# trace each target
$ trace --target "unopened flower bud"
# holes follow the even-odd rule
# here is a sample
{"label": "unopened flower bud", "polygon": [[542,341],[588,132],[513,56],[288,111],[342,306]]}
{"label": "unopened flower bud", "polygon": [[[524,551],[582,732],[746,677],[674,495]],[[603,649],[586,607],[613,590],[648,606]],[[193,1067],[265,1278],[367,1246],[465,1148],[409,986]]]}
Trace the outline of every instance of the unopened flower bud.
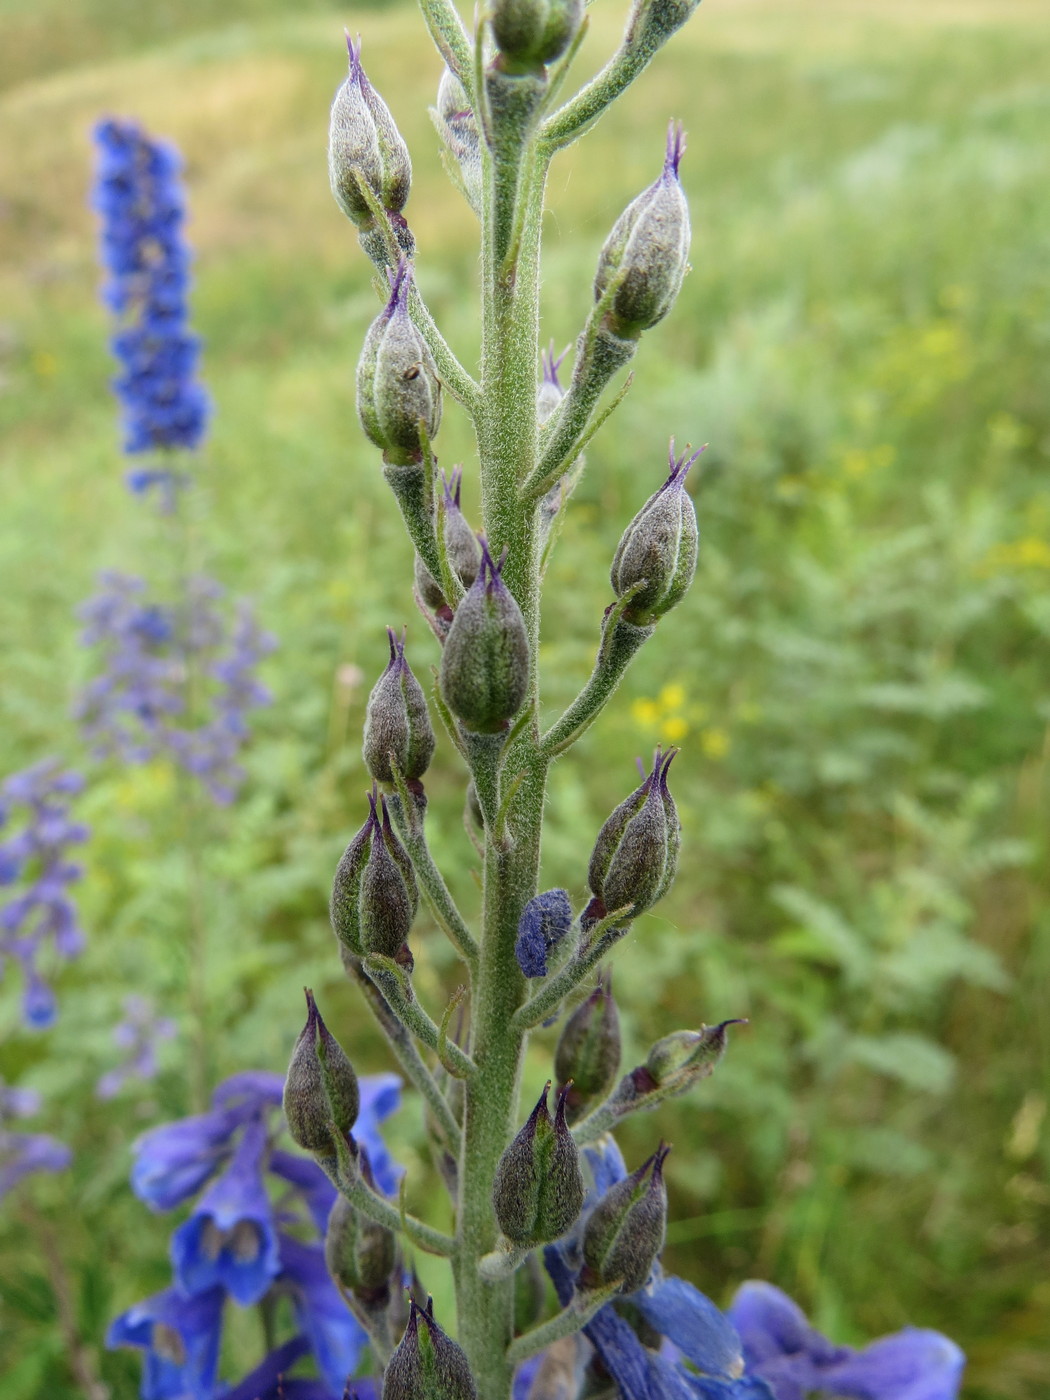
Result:
{"label": "unopened flower bud", "polygon": [[664,756],[657,750],[652,771],[638,788],[614,810],[601,829],[592,852],[587,879],[598,907],[589,911],[592,919],[630,905],[630,919],[650,908],[668,889],[674,877],[680,839],[680,828],[676,808],[667,786],[667,772],[678,750],[672,749]]}
{"label": "unopened flower bud", "polygon": [[542,427],[550,418],[566,394],[559,380],[559,370],[567,351],[558,356],[554,355],[554,343],[552,342],[549,350],[541,352],[541,359],[543,374],[537,393],[537,422]]}
{"label": "unopened flower bud", "polygon": [[284,1112],[290,1134],[297,1145],[311,1152],[331,1153],[333,1128],[345,1135],[353,1126],[359,1110],[359,1089],[356,1075],[346,1054],[324,1024],[311,991],[306,990],[308,1020],[296,1042],[285,1080],[283,1099]]}
{"label": "unopened flower bud", "polygon": [[477,121],[466,91],[459,79],[446,66],[440,80],[435,108],[430,110],[435,125],[455,165],[453,176],[475,213],[480,214],[482,173],[480,137]]}
{"label": "unopened flower bud", "polygon": [[433,356],[409,315],[408,301],[412,274],[409,262],[403,258],[393,276],[390,300],[367,332],[357,372],[357,409],[365,433],[374,444],[383,449],[385,462],[403,466],[422,460],[423,446],[420,424],[430,440],[436,435],[441,420],[441,389]]}
{"label": "unopened flower bud", "polygon": [[379,782],[391,783],[395,782],[394,763],[409,783],[416,783],[427,770],[434,752],[436,741],[423,691],[405,659],[403,637],[399,640],[393,630],[387,628],[391,657],[386,669],[371,692],[367,707],[363,743],[363,758],[371,776]]}
{"label": "unopened flower bud", "polygon": [[619,1278],[622,1294],[634,1293],[645,1285],[666,1238],[667,1197],[662,1168],[669,1148],[662,1145],[657,1152],[635,1171],[609,1189],[591,1213],[584,1230],[582,1247],[584,1266],[581,1281],[584,1287],[610,1285]]}
{"label": "unopened flower bud", "polygon": [[583,17],[583,0],[495,0],[491,12],[493,34],[500,52],[511,67],[532,68],[550,64],[564,52],[579,28]]}
{"label": "unopened flower bud", "polygon": [[411,179],[411,164],[408,150],[385,103],[368,81],[360,62],[360,43],[356,47],[347,35],[350,73],[337,92],[331,109],[329,147],[329,172],[332,191],[341,208],[360,230],[373,225],[374,216],[361,186],[366,185],[392,220],[401,242],[411,239],[401,214],[409,194]]}
{"label": "unopened flower bud", "polygon": [[690,234],[688,206],[678,178],[679,163],[685,148],[681,128],[670,126],[664,170],[658,180],[628,205],[615,224],[601,252],[594,287],[595,299],[599,301],[611,284],[616,283],[607,319],[611,331],[620,338],[633,339],[660,321],[668,313],[679,292],[687,268]]}
{"label": "unopened flower bud", "polygon": [[680,1080],[691,1082],[711,1074],[725,1054],[728,1041],[727,1030],[732,1025],[747,1024],[744,1020],[737,1018],[711,1026],[704,1026],[698,1031],[677,1031],[661,1039],[651,1047],[645,1066],[655,1087],[662,1087]]}
{"label": "unopened flower bud", "polygon": [[477,1400],[477,1391],[465,1352],[434,1322],[432,1300],[428,1299],[425,1311],[412,1299],[409,1320],[403,1337],[387,1365],[383,1381],[382,1400]]}
{"label": "unopened flower bud", "polygon": [[[398,1260],[397,1238],[392,1231],[372,1220],[352,1205],[344,1196],[339,1195],[332,1207],[327,1224],[324,1247],[326,1264],[333,1279],[353,1293],[358,1301],[368,1307],[384,1306],[390,1302],[390,1285]],[[366,1184],[375,1187],[365,1150],[361,1148],[361,1168]]]}
{"label": "unopened flower bud", "polygon": [[[469,589],[476,579],[480,567],[481,555],[477,537],[464,516],[460,506],[462,477],[462,468],[455,467],[448,481],[443,478],[443,535],[449,566],[465,589]],[[425,603],[435,609],[447,606],[440,583],[433,578],[423,561],[417,553],[415,563],[415,584]]]}
{"label": "unopened flower bud", "polygon": [[380,798],[375,784],[369,797],[370,811],[365,825],[348,846],[336,870],[330,906],[333,927],[343,946],[358,958],[371,951],[395,958],[407,938],[418,904],[418,893],[410,858],[392,828],[385,798]]}
{"label": "unopened flower bud", "polygon": [[[515,949],[515,956],[525,977],[545,977],[548,971],[547,957],[569,933],[573,923],[573,913],[567,890],[553,889],[539,893],[528,901],[519,920]],[[571,1076],[559,1073],[559,1078],[563,1080]]]}
{"label": "unopened flower bud", "polygon": [[569,1018],[561,1033],[555,1053],[555,1071],[560,1082],[571,1081],[567,1098],[566,1112],[568,1123],[573,1124],[604,1100],[616,1081],[621,1057],[621,1038],[618,1011],[611,991],[611,977],[607,976]]}
{"label": "unopened flower bud", "polygon": [[551,1119],[546,1103],[551,1084],[549,1080],[535,1108],[524,1126],[504,1152],[497,1167],[493,1188],[493,1202],[500,1229],[509,1240],[519,1244],[534,1245],[553,1241],[566,1232],[578,1217],[584,1199],[584,1187],[577,1149],[564,1118],[567,1087],[558,1094],[555,1120]]}
{"label": "unopened flower bud", "polygon": [[624,610],[623,617],[636,626],[651,625],[677,604],[685,594],[695,574],[698,550],[698,530],[694,506],[685,486],[686,474],[701,452],[675,458],[673,438],[670,447],[670,475],[662,487],[650,497],[625,530],[614,556],[611,572],[612,586],[618,597],[637,585],[641,585]]}
{"label": "unopened flower bud", "polygon": [[506,727],[525,701],[529,679],[529,652],[526,628],[518,603],[500,578],[502,563],[493,561],[482,538],[482,557],[478,577],[457,607],[445,644],[440,669],[440,686],[447,705],[468,731],[492,735]]}

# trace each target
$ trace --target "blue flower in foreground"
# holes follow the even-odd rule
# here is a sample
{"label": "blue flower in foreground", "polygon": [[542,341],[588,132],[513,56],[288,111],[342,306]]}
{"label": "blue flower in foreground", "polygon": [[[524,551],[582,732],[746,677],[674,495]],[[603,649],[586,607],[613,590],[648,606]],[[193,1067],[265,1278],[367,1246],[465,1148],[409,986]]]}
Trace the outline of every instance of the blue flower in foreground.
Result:
{"label": "blue flower in foreground", "polygon": [[351,1314],[328,1273],[322,1245],[306,1245],[283,1234],[280,1239],[281,1272],[277,1281],[277,1289],[290,1295],[298,1326],[308,1338],[319,1369],[336,1396],[341,1396],[348,1376],[355,1370],[368,1343],[367,1335]]}
{"label": "blue flower in foreground", "polygon": [[[173,147],[150,139],[133,121],[104,120],[94,130],[98,161],[92,204],[101,217],[101,259],[108,274],[102,297],[121,322],[110,344],[122,368],[113,385],[123,409],[126,453],[197,447],[205,435],[209,409],[208,398],[194,374],[199,354],[199,340],[188,331],[187,296],[190,254],[183,235],[184,199],[178,176],[181,160]],[[168,484],[169,472],[151,472],[133,490]]]}
{"label": "blue flower in foreground", "polygon": [[220,1347],[224,1293],[219,1287],[190,1298],[174,1288],[170,1288],[132,1307],[111,1323],[106,1339],[107,1347],[132,1346],[146,1351],[141,1392],[142,1400],[211,1400],[217,1393],[217,1373]]}
{"label": "blue flower in foreground", "polygon": [[810,1326],[800,1308],[786,1295],[768,1283],[750,1282],[741,1287],[729,1308],[729,1316],[742,1338],[749,1373],[766,1378],[777,1400],[803,1400],[810,1392],[848,1400],[956,1400],[966,1359],[960,1349],[944,1335],[925,1329],[908,1328],[874,1342],[860,1350],[835,1346]]}
{"label": "blue flower in foreground", "polygon": [[171,1243],[172,1260],[177,1284],[188,1294],[199,1294],[218,1284],[242,1305],[254,1304],[263,1296],[280,1267],[277,1240],[270,1202],[262,1176],[265,1156],[269,1145],[266,1122],[259,1117],[247,1125],[226,1171],[201,1199],[189,1219],[174,1232]]}

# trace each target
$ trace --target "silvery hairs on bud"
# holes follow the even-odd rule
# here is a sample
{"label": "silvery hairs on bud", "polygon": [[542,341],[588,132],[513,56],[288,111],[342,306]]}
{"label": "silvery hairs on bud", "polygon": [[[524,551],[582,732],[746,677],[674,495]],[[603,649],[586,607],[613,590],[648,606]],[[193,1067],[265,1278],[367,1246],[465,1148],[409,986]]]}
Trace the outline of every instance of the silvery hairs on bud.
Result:
{"label": "silvery hairs on bud", "polygon": [[368,438],[383,451],[385,462],[402,465],[421,461],[424,453],[420,424],[429,440],[434,439],[441,421],[441,387],[432,353],[412,321],[407,304],[412,278],[411,264],[403,257],[392,276],[390,300],[368,330],[357,371],[357,404],[360,421]]}
{"label": "silvery hairs on bud", "polygon": [[371,692],[367,706],[363,740],[363,758],[370,774],[377,781],[388,784],[395,783],[394,764],[407,782],[416,784],[428,768],[437,744],[424,694],[405,658],[405,641],[388,627],[390,658],[387,667]]}
{"label": "silvery hairs on bud", "polygon": [[670,474],[664,484],[648,500],[627,527],[616,550],[611,569],[611,581],[618,598],[635,589],[623,613],[624,619],[637,626],[647,626],[657,621],[681,601],[693,580],[697,563],[699,540],[695,509],[685,486],[687,473],[704,449],[675,459],[673,438],[670,445]]}
{"label": "silvery hairs on bud", "polygon": [[311,990],[305,990],[309,1018],[296,1043],[286,1076],[283,1095],[284,1111],[290,1134],[297,1145],[311,1152],[328,1154],[332,1152],[332,1127],[344,1134],[351,1130],[357,1117],[360,1099],[356,1075],[350,1062],[342,1048],[323,1023]]}
{"label": "silvery hairs on bud", "polygon": [[440,670],[440,684],[445,703],[468,731],[490,735],[504,729],[523,704],[528,691],[530,663],[528,638],[520,607],[501,578],[502,561],[495,564],[482,537],[481,541],[482,559],[478,576],[456,609],[444,648]]}

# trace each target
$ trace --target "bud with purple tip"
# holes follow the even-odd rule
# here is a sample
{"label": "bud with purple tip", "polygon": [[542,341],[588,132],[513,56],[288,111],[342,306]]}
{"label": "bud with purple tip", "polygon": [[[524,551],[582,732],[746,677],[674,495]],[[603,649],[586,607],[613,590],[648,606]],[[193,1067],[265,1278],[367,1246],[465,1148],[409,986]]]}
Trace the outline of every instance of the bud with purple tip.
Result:
{"label": "bud with purple tip", "polygon": [[432,1299],[428,1299],[425,1311],[412,1298],[407,1328],[387,1367],[383,1378],[382,1400],[477,1400],[477,1391],[465,1352],[434,1321]]}
{"label": "bud with purple tip", "polygon": [[525,700],[529,682],[529,645],[524,619],[517,602],[501,579],[502,559],[498,565],[489,554],[486,542],[481,538],[482,558],[479,574],[457,608],[443,650],[440,674],[441,691],[450,709],[468,731],[483,734],[497,734],[515,716]]}
{"label": "bud with purple tip", "polygon": [[332,192],[343,211],[364,234],[374,226],[374,215],[361,186],[367,187],[391,219],[402,250],[410,256],[414,249],[413,239],[401,212],[408,198],[411,180],[411,164],[408,150],[385,103],[369,83],[360,61],[361,48],[347,37],[350,73],[337,92],[331,110],[328,160]]}
{"label": "bud with purple tip", "polygon": [[552,1084],[548,1081],[530,1117],[500,1158],[493,1185],[493,1204],[500,1228],[506,1237],[517,1244],[534,1245],[553,1241],[566,1232],[579,1216],[585,1194],[577,1148],[568,1129],[565,1113],[568,1085],[558,1093],[555,1120],[550,1117],[546,1100]]}
{"label": "bud with purple tip", "polygon": [[490,14],[494,38],[508,70],[542,68],[565,52],[579,28],[583,17],[583,0],[495,0]]}
{"label": "bud with purple tip", "polygon": [[746,1020],[736,1018],[711,1026],[703,1026],[697,1031],[679,1031],[662,1038],[651,1047],[644,1067],[656,1087],[681,1083],[685,1087],[711,1074],[724,1056],[728,1041],[729,1026],[746,1024]]}
{"label": "bud with purple tip", "polygon": [[435,107],[431,109],[431,116],[451,158],[444,161],[454,183],[458,184],[475,213],[480,215],[482,167],[480,137],[477,121],[466,91],[459,79],[446,66],[440,79]]}
{"label": "bud with purple tip", "polygon": [[432,354],[409,315],[408,302],[412,274],[410,265],[404,257],[393,274],[390,299],[367,333],[357,371],[357,403],[360,420],[368,438],[383,450],[384,462],[405,466],[423,460],[423,431],[429,441],[436,435],[441,420],[441,388]]}
{"label": "bud with purple tip", "polygon": [[436,741],[423,691],[405,659],[404,637],[399,640],[394,630],[387,628],[391,657],[386,669],[371,692],[367,706],[363,743],[363,758],[370,774],[377,781],[390,784],[395,781],[395,765],[409,784],[417,784],[429,766],[436,745]]}
{"label": "bud with purple tip", "polygon": [[656,182],[632,201],[617,220],[601,252],[594,287],[595,298],[599,301],[610,287],[615,287],[606,321],[614,335],[624,339],[636,339],[641,332],[654,326],[668,313],[679,292],[687,267],[690,236],[689,209],[677,175],[685,144],[681,126],[670,125],[664,169]]}
{"label": "bud with purple tip", "polygon": [[698,550],[698,530],[694,506],[685,486],[687,473],[703,449],[688,457],[685,453],[675,459],[673,438],[670,447],[670,475],[662,487],[650,497],[628,526],[619,543],[612,563],[611,582],[618,597],[640,585],[623,612],[624,619],[636,626],[652,625],[680,601],[690,586],[696,570]]}
{"label": "bud with purple tip", "polygon": [[676,807],[667,786],[667,772],[678,750],[670,749],[665,756],[657,749],[652,770],[641,785],[614,810],[601,829],[592,852],[588,875],[589,886],[595,898],[588,910],[588,920],[599,919],[619,908],[630,906],[630,918],[634,918],[657,902],[672,883],[676,869],[680,837],[680,825]]}
{"label": "bud with purple tip", "polygon": [[283,1095],[283,1107],[290,1134],[297,1145],[310,1152],[331,1154],[333,1147],[332,1134],[333,1128],[345,1135],[353,1126],[358,1114],[360,1099],[357,1077],[345,1052],[326,1027],[317,1008],[312,991],[306,990],[308,1020],[295,1045],[285,1080]]}
{"label": "bud with purple tip", "polygon": [[385,798],[381,798],[375,785],[369,797],[370,811],[365,824],[346,849],[335,874],[330,906],[333,928],[346,950],[357,958],[371,952],[397,957],[408,936],[418,905],[418,892],[410,858],[392,828]]}
{"label": "bud with purple tip", "polygon": [[611,975],[607,975],[567,1021],[561,1033],[555,1053],[555,1070],[560,1082],[569,1081],[566,1109],[568,1123],[573,1124],[604,1100],[616,1082],[621,1056],[621,1037],[618,1011],[612,995]]}
{"label": "bud with purple tip", "polygon": [[[464,516],[460,506],[462,479],[462,468],[456,467],[452,471],[450,480],[443,479],[444,518],[443,537],[449,566],[465,589],[469,589],[477,577],[481,556],[477,537]],[[425,603],[435,610],[448,607],[441,585],[431,574],[418,553],[415,560],[415,582],[417,590]]]}
{"label": "bud with purple tip", "polygon": [[620,1291],[625,1294],[634,1293],[645,1285],[666,1238],[667,1195],[663,1177],[663,1164],[670,1148],[661,1144],[660,1148],[635,1171],[609,1189],[589,1216],[584,1231],[582,1248],[584,1263],[580,1281],[583,1287],[600,1287],[621,1280]]}

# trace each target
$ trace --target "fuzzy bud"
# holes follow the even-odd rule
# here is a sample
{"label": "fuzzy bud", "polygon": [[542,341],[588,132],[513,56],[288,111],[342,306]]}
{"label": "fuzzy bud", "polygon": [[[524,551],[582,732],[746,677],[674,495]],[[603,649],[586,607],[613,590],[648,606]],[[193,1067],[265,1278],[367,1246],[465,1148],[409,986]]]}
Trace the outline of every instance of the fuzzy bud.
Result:
{"label": "fuzzy bud", "polygon": [[412,275],[410,265],[404,257],[393,275],[390,300],[367,332],[357,372],[357,404],[360,421],[368,438],[384,452],[384,461],[399,466],[421,461],[424,447],[420,424],[431,441],[436,434],[441,420],[441,389],[433,356],[409,315],[408,301]]}
{"label": "fuzzy bud", "polygon": [[371,692],[367,706],[363,743],[363,758],[370,774],[377,781],[389,784],[395,782],[394,763],[409,783],[418,782],[429,766],[436,745],[436,741],[423,691],[405,659],[403,637],[399,640],[393,630],[387,628],[391,656],[388,666]]}
{"label": "fuzzy bud", "polygon": [[623,1294],[632,1294],[644,1286],[663,1247],[666,1232],[667,1198],[662,1169],[669,1147],[662,1146],[633,1173],[613,1185],[590,1214],[584,1230],[582,1248],[584,1264],[581,1280],[583,1288],[609,1285],[619,1278]]}
{"label": "fuzzy bud", "polygon": [[502,563],[493,561],[482,538],[482,560],[477,579],[458,605],[446,639],[440,670],[440,683],[445,702],[469,732],[493,735],[506,727],[525,701],[529,680],[529,652],[526,628],[518,603],[500,578]]}
{"label": "fuzzy bud", "polygon": [[480,215],[482,174],[480,135],[476,118],[465,89],[457,77],[446,66],[440,80],[435,107],[431,111],[432,119],[454,164],[453,177],[475,213]]}
{"label": "fuzzy bud", "polygon": [[619,597],[637,585],[642,585],[624,610],[623,617],[634,626],[647,626],[653,624],[680,601],[688,589],[695,574],[698,550],[698,530],[694,506],[685,486],[686,474],[701,452],[675,459],[673,438],[670,447],[670,475],[662,487],[650,497],[625,530],[614,556],[611,572],[612,587]]}
{"label": "fuzzy bud", "polygon": [[332,1127],[344,1135],[349,1132],[357,1118],[360,1100],[357,1078],[349,1059],[323,1022],[311,991],[306,990],[308,1020],[295,1045],[284,1084],[283,1107],[290,1134],[298,1146],[311,1152],[332,1153]]}
{"label": "fuzzy bud", "polygon": [[712,1026],[704,1026],[698,1031],[679,1031],[662,1038],[651,1047],[645,1066],[655,1088],[681,1082],[685,1086],[712,1073],[725,1054],[728,1041],[728,1027],[747,1023],[738,1017]]}
{"label": "fuzzy bud", "polygon": [[361,231],[373,226],[375,218],[361,187],[366,186],[391,219],[406,254],[412,252],[412,239],[401,213],[408,198],[411,180],[411,164],[408,150],[388,108],[369,83],[360,61],[360,43],[356,47],[347,35],[350,73],[337,92],[331,110],[329,144],[329,170],[332,192],[343,211]]}
{"label": "fuzzy bud", "polygon": [[587,880],[595,899],[587,911],[589,923],[623,907],[630,906],[632,919],[652,906],[666,892],[674,878],[680,840],[680,826],[676,808],[667,786],[667,772],[678,750],[672,749],[664,756],[657,750],[652,771],[638,788],[614,810],[601,829],[592,852]]}
{"label": "fuzzy bud", "polygon": [[354,956],[360,957],[370,952],[396,957],[407,938],[418,904],[418,893],[410,858],[392,828],[385,798],[380,798],[374,784],[369,798],[370,812],[365,825],[348,846],[336,870],[330,906],[333,927],[343,946]]}
{"label": "fuzzy bud", "polygon": [[508,68],[530,69],[547,65],[564,53],[578,30],[583,18],[583,0],[495,0],[491,12],[493,36]]}
{"label": "fuzzy bud", "polygon": [[594,287],[595,300],[600,300],[612,283],[616,285],[606,320],[612,333],[619,338],[636,339],[641,332],[654,326],[668,313],[679,292],[687,268],[690,234],[688,206],[678,178],[679,163],[685,148],[681,128],[671,124],[663,173],[656,182],[631,202],[615,224],[601,252]]}
{"label": "fuzzy bud", "polygon": [[[443,473],[443,536],[449,566],[465,589],[469,589],[478,575],[481,558],[478,540],[462,512],[460,504],[462,479],[462,469],[457,467],[453,469],[450,480],[445,480]],[[415,582],[417,590],[426,604],[435,610],[448,606],[440,586],[417,553],[415,561]]]}
{"label": "fuzzy bud", "polygon": [[[567,891],[563,889],[552,889],[536,895],[526,904],[519,921],[514,954],[525,977],[545,977],[548,972],[547,956],[569,935],[573,922],[573,912]],[[564,1080],[571,1076],[559,1073],[559,1079]]]}
{"label": "fuzzy bud", "polygon": [[616,1082],[621,1056],[621,1038],[618,1011],[611,991],[611,977],[607,976],[569,1018],[561,1033],[555,1053],[555,1070],[560,1082],[571,1081],[567,1098],[567,1120],[572,1125],[604,1100]]}
{"label": "fuzzy bud", "polygon": [[[398,1261],[397,1241],[394,1233],[357,1210],[344,1196],[339,1195],[333,1205],[328,1220],[324,1245],[326,1263],[332,1278],[368,1308],[384,1307],[390,1302],[390,1286]],[[374,1188],[374,1181],[365,1151],[361,1148],[361,1169],[366,1183]]]}
{"label": "fuzzy bud", "polygon": [[504,1152],[497,1167],[493,1188],[493,1203],[500,1228],[506,1237],[518,1244],[533,1245],[550,1242],[564,1234],[576,1220],[582,1208],[584,1189],[577,1148],[568,1129],[565,1116],[566,1087],[558,1095],[555,1120],[550,1117],[546,1101],[551,1085],[549,1080],[535,1108],[524,1126]]}
{"label": "fuzzy bud", "polygon": [[387,1365],[383,1381],[382,1400],[477,1400],[477,1391],[465,1352],[434,1322],[432,1299],[424,1312],[413,1299],[410,1305],[410,1314],[405,1333]]}

